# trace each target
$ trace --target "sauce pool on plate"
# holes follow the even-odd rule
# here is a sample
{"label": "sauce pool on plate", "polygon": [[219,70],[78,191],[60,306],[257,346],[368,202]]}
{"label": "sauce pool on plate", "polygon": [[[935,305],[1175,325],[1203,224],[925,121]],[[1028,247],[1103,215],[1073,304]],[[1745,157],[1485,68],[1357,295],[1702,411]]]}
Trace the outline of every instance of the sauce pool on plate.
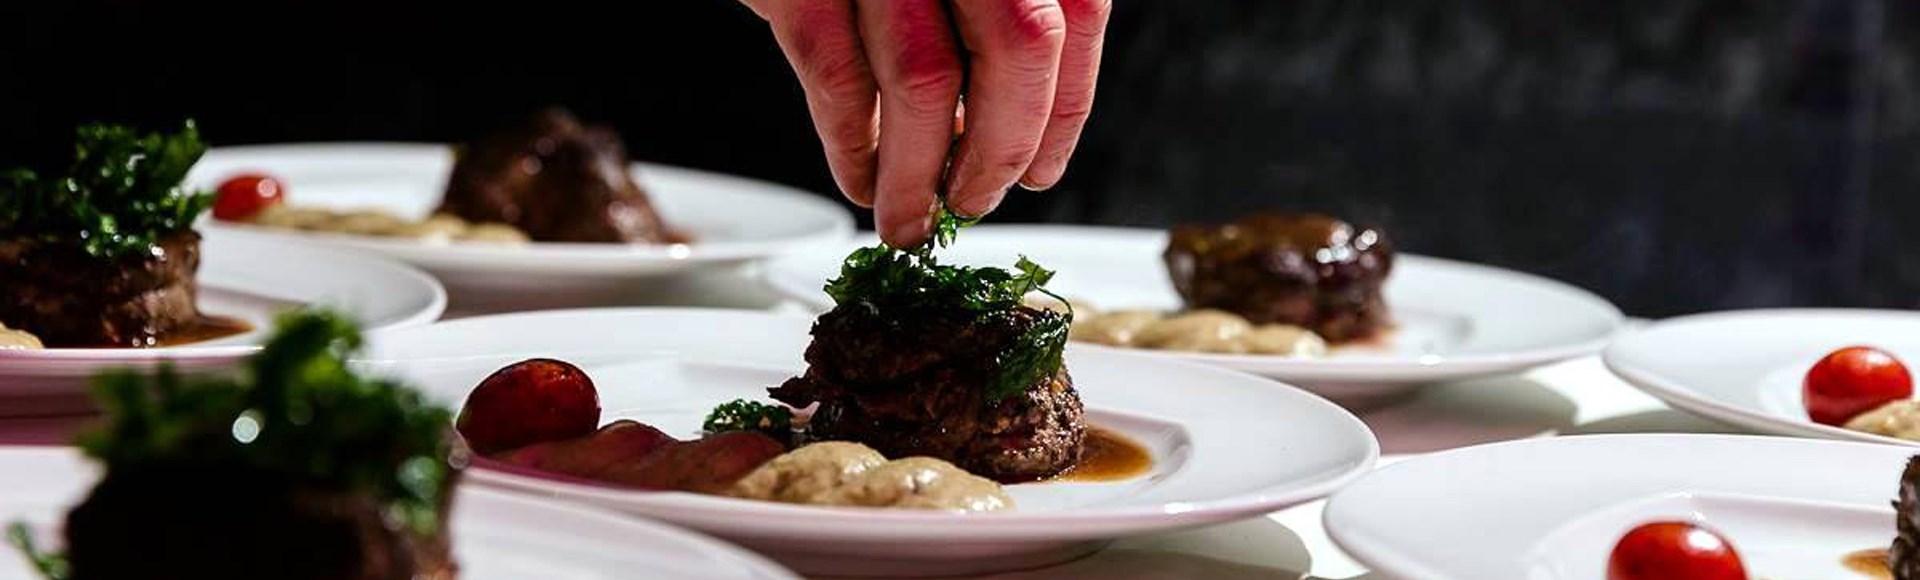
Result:
{"label": "sauce pool on plate", "polygon": [[1885,580],[1891,580],[1892,576],[1888,563],[1888,554],[1886,549],[1882,548],[1855,551],[1848,554],[1842,558],[1843,565],[1850,570],[1870,578]]}
{"label": "sauce pool on plate", "polygon": [[1090,482],[1122,480],[1146,473],[1152,466],[1152,456],[1142,445],[1119,433],[1096,426],[1090,426],[1087,431],[1081,461],[1069,470],[1056,477],[1057,480]]}

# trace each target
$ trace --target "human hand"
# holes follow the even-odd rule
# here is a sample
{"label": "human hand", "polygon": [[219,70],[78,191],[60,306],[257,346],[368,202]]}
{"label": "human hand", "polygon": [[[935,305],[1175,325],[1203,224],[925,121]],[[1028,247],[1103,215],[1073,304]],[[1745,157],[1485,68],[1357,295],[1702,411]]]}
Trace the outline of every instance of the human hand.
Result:
{"label": "human hand", "polygon": [[[898,248],[920,244],[928,235],[937,194],[945,194],[953,210],[972,217],[991,212],[1014,183],[1039,191],[1055,185],[1062,176],[1091,108],[1110,0],[740,0],[768,22],[801,83],[835,181],[852,202],[875,209],[876,228],[885,242]],[[963,116],[964,133],[953,147],[955,115]],[[959,100],[963,87],[967,96],[963,111]]]}

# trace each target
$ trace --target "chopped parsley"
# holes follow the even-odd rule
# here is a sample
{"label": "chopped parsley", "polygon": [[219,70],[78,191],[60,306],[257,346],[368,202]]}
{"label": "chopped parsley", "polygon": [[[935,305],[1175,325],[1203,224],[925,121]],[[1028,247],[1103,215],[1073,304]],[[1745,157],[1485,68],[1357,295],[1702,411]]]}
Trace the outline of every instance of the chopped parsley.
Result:
{"label": "chopped parsley", "polygon": [[73,159],[62,177],[42,176],[23,168],[0,173],[0,238],[31,238],[54,244],[76,244],[91,257],[112,258],[147,251],[164,237],[187,229],[214,202],[212,193],[188,191],[181,186],[185,176],[207,148],[191,120],[175,134],[141,133],[127,126],[89,125],[78,128]]}
{"label": "chopped parsley", "polygon": [[388,514],[418,533],[434,533],[444,518],[442,496],[455,471],[465,465],[465,452],[455,448],[448,433],[451,413],[398,382],[361,376],[350,370],[344,361],[362,342],[355,324],[333,313],[308,311],[283,315],[271,340],[232,378],[188,378],[165,366],[150,376],[130,371],[114,371],[96,379],[96,396],[107,417],[102,427],[81,435],[79,446],[109,469],[166,462],[225,463],[281,475],[302,485],[349,493],[366,493],[385,505]]}
{"label": "chopped parsley", "polygon": [[770,405],[744,399],[739,399],[718,405],[706,417],[703,428],[709,435],[731,431],[756,431],[783,440],[791,435],[792,411],[786,407],[779,405]]}
{"label": "chopped parsley", "polygon": [[[839,306],[866,304],[881,312],[910,312],[921,309],[958,310],[982,320],[1001,315],[1021,305],[1028,294],[1039,291],[1067,304],[1066,300],[1044,288],[1055,273],[1022,256],[1011,270],[989,267],[979,268],[940,264],[934,252],[951,244],[961,230],[978,220],[960,217],[943,207],[936,213],[934,230],[926,244],[907,250],[894,249],[884,244],[856,249],[843,262],[840,275],[827,283],[824,289]],[[1022,392],[1028,385],[1059,370],[1072,317],[1070,303],[1065,316],[1045,316],[998,356],[1000,375],[987,390],[989,400],[996,401]]]}

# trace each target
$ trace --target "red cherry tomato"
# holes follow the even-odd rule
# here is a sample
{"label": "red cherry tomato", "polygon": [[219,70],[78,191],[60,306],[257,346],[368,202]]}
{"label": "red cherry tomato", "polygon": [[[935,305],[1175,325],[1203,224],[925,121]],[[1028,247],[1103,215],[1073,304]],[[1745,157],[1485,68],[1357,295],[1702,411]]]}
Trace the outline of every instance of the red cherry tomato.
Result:
{"label": "red cherry tomato", "polygon": [[270,206],[283,200],[286,190],[280,181],[270,176],[255,174],[247,174],[229,178],[219,186],[212,213],[216,219],[231,221],[239,221],[248,219]]}
{"label": "red cherry tomato", "polygon": [[1607,580],[1746,580],[1747,576],[1742,561],[1732,545],[1710,530],[1685,522],[1653,522],[1636,527],[1621,538],[1608,559]]}
{"label": "red cherry tomato", "polygon": [[530,359],[499,369],[481,382],[469,396],[456,421],[456,428],[476,453],[487,455],[539,443],[572,439],[592,434],[599,424],[600,410],[597,391],[590,378],[580,369],[566,362],[550,359]]}
{"label": "red cherry tomato", "polygon": [[1803,402],[1812,420],[1819,423],[1839,426],[1861,414],[1893,401],[1910,398],[1913,393],[1912,378],[1904,365],[1892,355],[1872,347],[1854,346],[1837,350],[1823,358],[1811,368],[1803,380]]}

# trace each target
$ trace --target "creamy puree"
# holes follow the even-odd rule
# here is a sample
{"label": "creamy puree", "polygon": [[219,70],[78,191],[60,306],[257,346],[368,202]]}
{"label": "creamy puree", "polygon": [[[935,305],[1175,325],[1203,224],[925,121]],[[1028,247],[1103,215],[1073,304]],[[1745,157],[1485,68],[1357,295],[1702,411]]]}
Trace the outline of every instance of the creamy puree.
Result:
{"label": "creamy puree", "polygon": [[521,243],[529,241],[528,236],[513,226],[499,223],[471,223],[453,215],[437,214],[416,222],[377,210],[336,211],[322,208],[292,206],[284,203],[270,206],[249,220],[254,225],[288,229],[386,237],[406,238],[429,242],[459,241]]}
{"label": "creamy puree", "polygon": [[847,442],[822,442],[804,446],[770,460],[737,482],[726,494],[734,497],[801,504],[969,511],[992,511],[1012,508],[1013,501],[997,483],[971,474],[945,461],[926,457],[913,457],[889,461],[876,451],[864,445]]}
{"label": "creamy puree", "polygon": [[23,330],[11,329],[0,323],[0,350],[34,350],[43,349],[44,346],[37,336]]}
{"label": "creamy puree", "polygon": [[1844,425],[1846,429],[1903,439],[1920,441],[1920,402],[1912,400],[1901,400],[1891,402],[1855,417]]}

